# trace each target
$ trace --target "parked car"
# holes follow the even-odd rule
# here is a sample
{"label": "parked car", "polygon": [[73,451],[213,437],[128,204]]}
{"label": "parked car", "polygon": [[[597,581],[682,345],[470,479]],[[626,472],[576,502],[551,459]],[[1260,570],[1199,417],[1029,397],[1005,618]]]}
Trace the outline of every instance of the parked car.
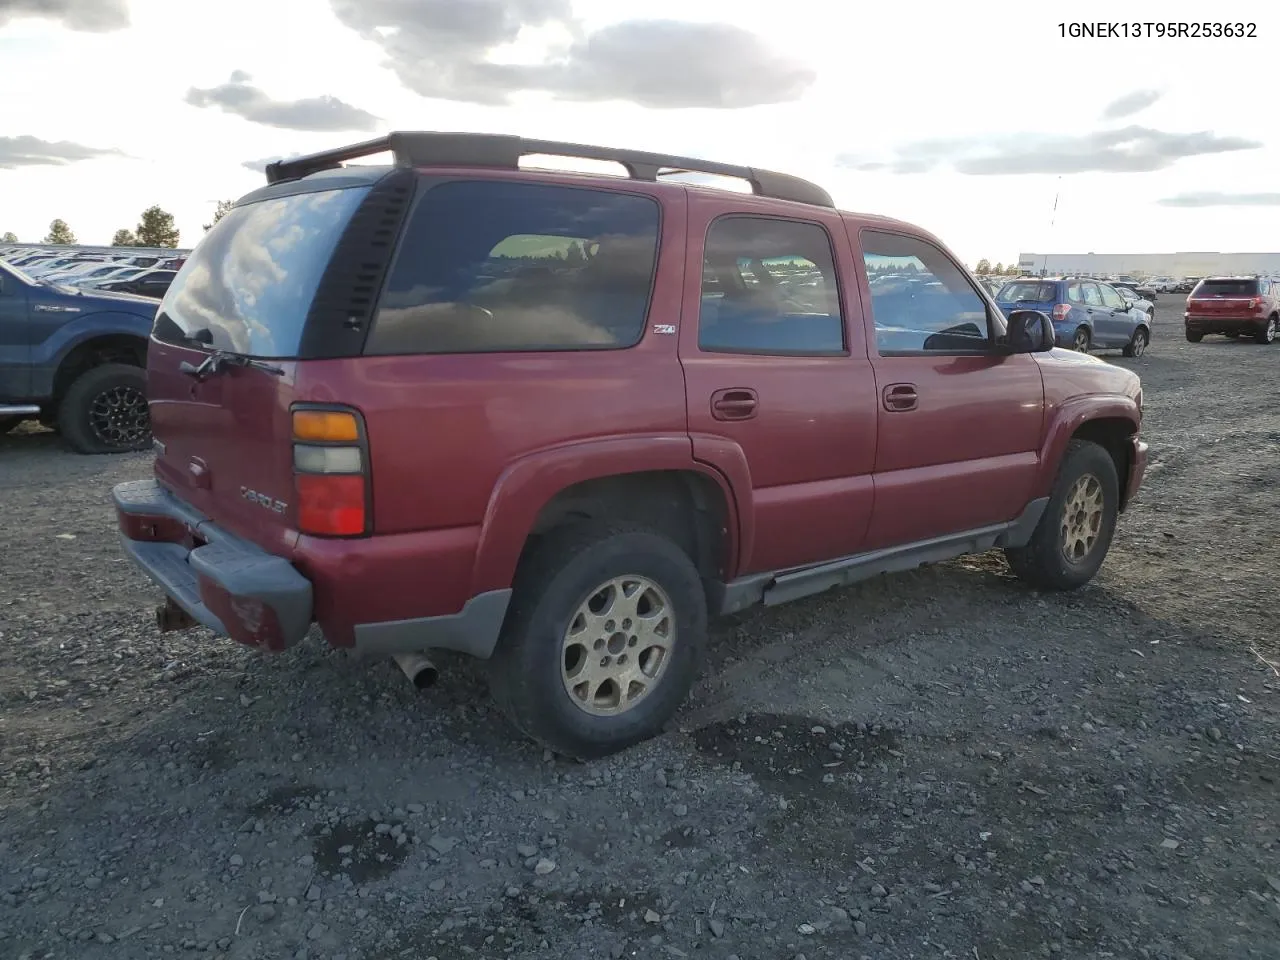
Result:
{"label": "parked car", "polygon": [[[597,758],[656,734],[682,703],[702,665],[708,616],[791,600],[883,573],[999,546],[1020,578],[1046,589],[1073,590],[1093,578],[1146,468],[1140,379],[1123,367],[1055,348],[1047,316],[1018,309],[1005,318],[941,241],[906,222],[837,211],[825,189],[788,175],[653,154],[471,134],[395,133],[374,142],[269,164],[266,186],[242,198],[202,239],[161,303],[147,358],[155,446],[154,477],[113,488],[125,549],[169,597],[157,614],[164,630],[203,625],[259,650],[292,647],[317,621],[331,645],[395,657],[415,683],[432,678],[431,650],[455,650],[489,660],[491,689],[518,729],[567,756]],[[613,159],[630,169],[633,179],[520,168],[530,153]],[[756,195],[657,178],[660,167],[736,176],[751,183]],[[338,165],[390,150],[396,166]],[[914,282],[870,283],[895,272]]]}
{"label": "parked car", "polygon": [[69,287],[41,282],[8,265],[0,263],[0,431],[6,431],[25,419],[36,419],[59,430],[70,446],[83,454],[145,449],[150,442],[145,369],[147,339],[156,313],[156,301],[137,297],[85,292]]}
{"label": "parked car", "polygon": [[1158,298],[1158,293],[1152,285],[1148,283],[1119,281],[1113,281],[1110,285],[1122,292],[1127,291],[1132,294],[1131,300],[1144,300],[1153,304]]}
{"label": "parked car", "polygon": [[1152,313],[1127,300],[1110,284],[1079,277],[1018,280],[1005,285],[995,299],[1005,313],[1021,309],[1041,310],[1051,315],[1057,343],[1085,353],[1095,349],[1121,349],[1126,357],[1142,356],[1150,342]]}
{"label": "parked car", "polygon": [[1244,335],[1252,336],[1258,343],[1269,344],[1275,341],[1280,321],[1280,278],[1250,277],[1211,277],[1200,281],[1188,298],[1184,318],[1186,339],[1194,343],[1200,342],[1206,334],[1221,334],[1234,339]]}
{"label": "parked car", "polygon": [[108,291],[127,293],[159,299],[163,297],[176,275],[176,271],[151,269],[127,279],[117,279],[100,284],[97,289]]}

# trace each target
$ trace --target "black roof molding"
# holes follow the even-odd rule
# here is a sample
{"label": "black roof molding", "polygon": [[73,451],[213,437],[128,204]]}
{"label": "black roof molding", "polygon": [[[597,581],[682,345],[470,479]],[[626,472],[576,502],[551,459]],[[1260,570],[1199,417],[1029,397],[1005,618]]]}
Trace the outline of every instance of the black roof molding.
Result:
{"label": "black roof molding", "polygon": [[376,139],[295,158],[272,162],[265,167],[268,184],[297,179],[367,156],[391,151],[398,167],[437,166],[518,168],[522,156],[543,155],[613,162],[623,165],[631,178],[654,182],[664,175],[679,173],[700,173],[746,180],[758,196],[832,208],[835,204],[827,191],[814,183],[791,175],[755,168],[655,153],[493,134],[398,131]]}

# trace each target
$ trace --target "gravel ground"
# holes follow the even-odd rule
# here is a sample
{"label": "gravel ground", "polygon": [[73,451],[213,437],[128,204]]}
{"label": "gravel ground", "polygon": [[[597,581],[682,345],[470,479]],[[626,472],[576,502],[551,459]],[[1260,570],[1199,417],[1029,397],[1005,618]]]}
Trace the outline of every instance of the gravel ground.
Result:
{"label": "gravel ground", "polygon": [[1097,582],[1073,596],[1038,596],[1012,581],[998,553],[900,575],[717,625],[710,670],[672,732],[616,758],[586,766],[562,762],[519,740],[487,703],[482,670],[451,659],[437,688],[417,694],[391,663],[362,661],[315,644],[267,658],[198,631],[160,636],[152,622],[157,593],[120,555],[106,493],[113,482],[147,475],[147,457],[73,457],[42,431],[0,440],[0,863],[0,957],[149,958],[206,954],[236,958],[769,958],[1144,958],[1150,960],[1280,957],[1280,680],[1271,591],[1280,550],[1280,418],[1272,395],[1280,348],[1215,340],[1186,344],[1174,305],[1163,310],[1149,356],[1126,363],[1144,375],[1154,466]]}

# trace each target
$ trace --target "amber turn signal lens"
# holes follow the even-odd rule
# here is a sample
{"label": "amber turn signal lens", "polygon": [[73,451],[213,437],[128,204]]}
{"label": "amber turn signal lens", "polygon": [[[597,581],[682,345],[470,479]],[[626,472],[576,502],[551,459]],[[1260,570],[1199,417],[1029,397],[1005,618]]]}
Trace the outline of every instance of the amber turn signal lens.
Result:
{"label": "amber turn signal lens", "polygon": [[359,440],[359,432],[356,417],[352,413],[333,411],[295,410],[292,415],[293,433],[295,439],[306,441],[333,442],[350,442]]}

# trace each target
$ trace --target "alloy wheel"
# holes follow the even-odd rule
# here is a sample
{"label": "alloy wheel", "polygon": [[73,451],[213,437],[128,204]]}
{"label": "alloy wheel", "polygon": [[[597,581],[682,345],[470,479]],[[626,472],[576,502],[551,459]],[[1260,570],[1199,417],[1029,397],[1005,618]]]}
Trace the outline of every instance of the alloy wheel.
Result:
{"label": "alloy wheel", "polygon": [[1097,543],[1101,534],[1105,503],[1102,484],[1094,474],[1084,474],[1075,481],[1067,495],[1061,517],[1062,551],[1069,563],[1077,564],[1086,559]]}
{"label": "alloy wheel", "polygon": [[114,386],[95,396],[88,410],[88,424],[95,438],[105,446],[120,449],[131,448],[144,441],[150,430],[148,406],[144,392],[132,386]]}
{"label": "alloy wheel", "polygon": [[659,684],[670,660],[676,637],[676,622],[673,606],[666,592],[650,578],[632,575],[613,578],[595,588],[577,607],[563,638],[561,670],[564,687],[575,706],[592,716],[614,716],[627,712]]}

